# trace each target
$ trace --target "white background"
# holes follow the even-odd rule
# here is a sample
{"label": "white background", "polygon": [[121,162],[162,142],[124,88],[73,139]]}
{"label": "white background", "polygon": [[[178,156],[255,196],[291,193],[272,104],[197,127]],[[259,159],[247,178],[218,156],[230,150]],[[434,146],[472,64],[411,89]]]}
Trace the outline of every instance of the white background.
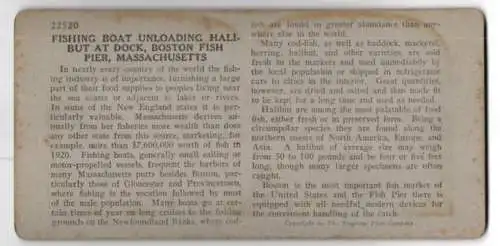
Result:
{"label": "white background", "polygon": [[[329,245],[430,245],[500,245],[500,170],[496,165],[500,158],[500,129],[495,126],[500,126],[500,86],[499,82],[500,76],[500,0],[494,0],[412,0],[376,0],[372,1],[350,0],[337,1],[297,0],[242,0],[238,1],[222,0],[187,0],[171,1],[123,0],[119,1],[105,0],[19,0],[1,0],[0,5],[0,63],[0,119],[0,245],[11,246],[25,245],[36,246],[43,245],[47,246],[70,245],[78,246],[89,245],[125,246],[140,245],[187,245],[191,244],[218,245],[249,245],[258,244],[262,246],[269,245],[300,245],[304,244]],[[15,14],[22,9],[35,7],[78,8],[210,8],[252,7],[291,8],[366,8],[370,7],[381,8],[408,8],[417,7],[421,8],[444,7],[473,7],[482,9],[487,19],[488,43],[488,98],[489,196],[489,224],[487,234],[480,239],[456,241],[447,240],[431,241],[414,240],[400,241],[370,241],[366,240],[356,241],[352,240],[348,241],[329,240],[325,241],[287,241],[283,240],[273,241],[85,241],[42,241],[24,241],[18,238],[14,231],[13,222],[13,73],[13,27]]]}

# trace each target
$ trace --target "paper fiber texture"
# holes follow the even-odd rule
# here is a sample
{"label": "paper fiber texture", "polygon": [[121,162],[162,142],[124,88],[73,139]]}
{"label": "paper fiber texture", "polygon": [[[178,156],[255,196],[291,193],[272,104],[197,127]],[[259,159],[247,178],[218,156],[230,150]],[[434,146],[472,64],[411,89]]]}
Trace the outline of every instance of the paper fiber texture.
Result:
{"label": "paper fiber texture", "polygon": [[484,17],[477,9],[442,9],[436,10],[229,10],[220,11],[156,10],[28,10],[20,13],[15,20],[15,228],[20,237],[30,239],[82,239],[115,238],[129,239],[266,238],[468,238],[481,236],[486,227],[485,180]]}

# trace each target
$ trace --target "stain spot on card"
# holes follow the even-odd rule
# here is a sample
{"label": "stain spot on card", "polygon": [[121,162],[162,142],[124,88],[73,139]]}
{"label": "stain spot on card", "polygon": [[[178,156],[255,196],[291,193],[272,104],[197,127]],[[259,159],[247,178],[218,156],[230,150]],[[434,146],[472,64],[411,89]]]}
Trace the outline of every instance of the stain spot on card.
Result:
{"label": "stain spot on card", "polygon": [[477,66],[481,68],[485,67],[484,66],[484,64],[483,60],[478,60],[476,63]]}
{"label": "stain spot on card", "polygon": [[50,139],[49,141],[48,137],[46,137],[43,139],[43,143],[48,146],[50,143]]}

